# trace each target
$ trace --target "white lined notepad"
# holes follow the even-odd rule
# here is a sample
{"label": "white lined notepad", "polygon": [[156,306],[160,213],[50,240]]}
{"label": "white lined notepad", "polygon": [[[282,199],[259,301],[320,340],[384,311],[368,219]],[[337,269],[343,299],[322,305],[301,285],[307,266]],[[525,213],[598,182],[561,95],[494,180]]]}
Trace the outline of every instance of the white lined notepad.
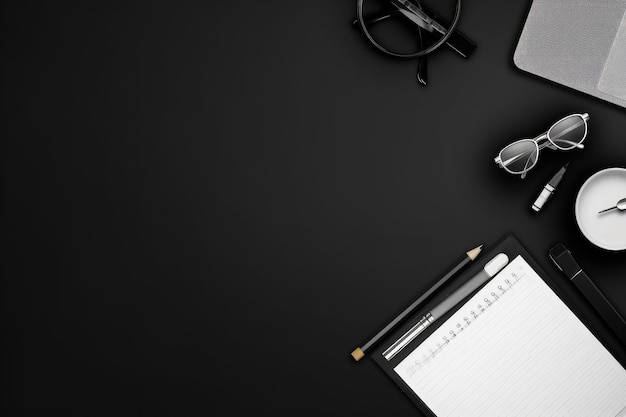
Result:
{"label": "white lined notepad", "polygon": [[520,255],[487,284],[393,369],[437,417],[463,416],[498,417],[537,416],[626,417],[626,371],[619,363]]}

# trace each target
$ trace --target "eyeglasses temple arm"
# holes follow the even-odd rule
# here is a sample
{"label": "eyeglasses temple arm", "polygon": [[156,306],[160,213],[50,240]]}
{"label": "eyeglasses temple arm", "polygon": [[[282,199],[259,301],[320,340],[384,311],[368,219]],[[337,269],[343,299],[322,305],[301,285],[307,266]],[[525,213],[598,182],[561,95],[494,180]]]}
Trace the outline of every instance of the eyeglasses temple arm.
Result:
{"label": "eyeglasses temple arm", "polygon": [[[401,15],[400,11],[396,9],[384,14],[380,15],[379,16],[370,18],[365,21],[366,24],[371,25],[381,22],[389,18]],[[353,26],[358,26],[359,22],[358,19],[354,19],[352,23]]]}
{"label": "eyeglasses temple arm", "polygon": [[[391,3],[411,11],[419,8],[423,17],[429,22],[438,33],[446,33],[446,28],[450,27],[450,23],[437,14],[434,10],[430,9],[426,4],[417,0],[391,0]],[[445,44],[464,58],[469,58],[475,49],[477,45],[457,29],[455,29]]]}

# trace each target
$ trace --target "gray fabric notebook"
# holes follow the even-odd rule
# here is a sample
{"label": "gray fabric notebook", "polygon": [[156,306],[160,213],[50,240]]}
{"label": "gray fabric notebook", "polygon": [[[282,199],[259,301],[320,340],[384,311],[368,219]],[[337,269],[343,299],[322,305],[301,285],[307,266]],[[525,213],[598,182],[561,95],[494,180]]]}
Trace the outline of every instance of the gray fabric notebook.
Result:
{"label": "gray fabric notebook", "polygon": [[514,64],[520,69],[527,72],[626,108],[626,0],[533,0],[513,56]]}

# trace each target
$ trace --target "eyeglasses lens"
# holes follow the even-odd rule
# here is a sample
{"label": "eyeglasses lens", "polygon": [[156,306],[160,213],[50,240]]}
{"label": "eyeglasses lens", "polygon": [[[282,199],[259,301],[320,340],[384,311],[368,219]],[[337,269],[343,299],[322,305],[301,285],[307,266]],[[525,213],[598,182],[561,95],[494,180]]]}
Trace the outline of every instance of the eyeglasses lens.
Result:
{"label": "eyeglasses lens", "polygon": [[502,164],[510,171],[514,173],[522,173],[533,167],[537,161],[538,153],[538,148],[535,142],[531,140],[521,140],[507,146],[507,147],[502,150],[501,157]]}
{"label": "eyeglasses lens", "polygon": [[364,1],[363,6],[364,23],[371,37],[380,45],[387,50],[399,54],[411,54],[423,50],[426,45],[422,45],[421,40],[422,32],[417,24],[406,18],[397,8],[393,7],[393,10],[381,13],[380,6],[380,2]]}
{"label": "eyeglasses lens", "polygon": [[554,145],[563,150],[568,150],[573,148],[584,139],[586,129],[585,122],[581,116],[576,115],[568,117],[560,121],[549,130],[548,135],[549,139]]}

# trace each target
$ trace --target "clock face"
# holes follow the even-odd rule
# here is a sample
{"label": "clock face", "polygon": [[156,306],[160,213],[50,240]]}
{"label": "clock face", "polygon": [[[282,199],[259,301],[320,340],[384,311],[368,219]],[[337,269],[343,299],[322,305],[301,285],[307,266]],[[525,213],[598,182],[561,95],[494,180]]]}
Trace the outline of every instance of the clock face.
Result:
{"label": "clock face", "polygon": [[[586,180],[578,192],[575,204],[575,215],[578,226],[583,235],[593,244],[604,249],[614,251],[626,250],[626,210],[621,210],[615,206],[623,207],[617,203],[626,197],[626,168],[607,168],[596,173]],[[606,210],[612,207],[616,209]]]}

